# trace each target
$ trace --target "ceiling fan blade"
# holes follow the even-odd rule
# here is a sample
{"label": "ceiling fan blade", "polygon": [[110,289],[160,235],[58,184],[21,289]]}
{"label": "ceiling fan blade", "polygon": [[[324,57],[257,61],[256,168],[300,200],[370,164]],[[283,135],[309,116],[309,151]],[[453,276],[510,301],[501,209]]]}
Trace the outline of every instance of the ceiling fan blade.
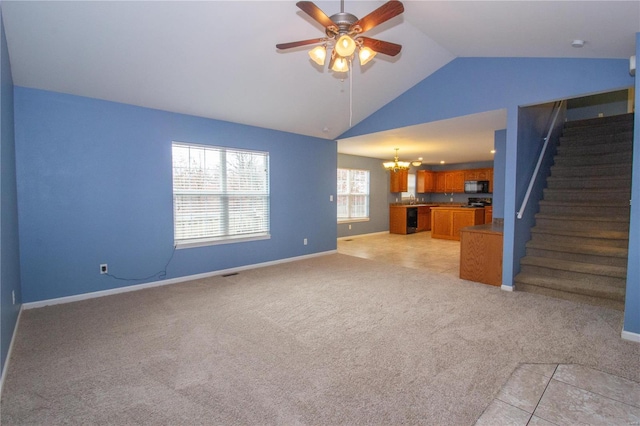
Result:
{"label": "ceiling fan blade", "polygon": [[293,42],[276,44],[276,48],[279,49],[286,49],[313,44],[323,42],[327,40],[326,38],[317,38],[315,39],[311,39]]}
{"label": "ceiling fan blade", "polygon": [[404,6],[399,0],[391,0],[351,25],[350,29],[361,33],[365,32],[386,21],[404,12]]}
{"label": "ceiling fan blade", "polygon": [[332,32],[337,32],[338,28],[334,22],[319,8],[311,1],[300,1],[295,4],[303,11],[324,27],[328,29]]}
{"label": "ceiling fan blade", "polygon": [[361,40],[364,47],[368,47],[377,53],[381,53],[390,56],[396,56],[401,51],[402,47],[401,45],[385,41],[370,38],[366,37],[359,37],[358,40]]}

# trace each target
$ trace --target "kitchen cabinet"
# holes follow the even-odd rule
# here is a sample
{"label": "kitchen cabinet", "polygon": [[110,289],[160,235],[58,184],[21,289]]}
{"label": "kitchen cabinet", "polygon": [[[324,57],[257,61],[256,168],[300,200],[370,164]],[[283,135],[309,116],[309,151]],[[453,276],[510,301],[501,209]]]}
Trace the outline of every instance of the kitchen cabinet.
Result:
{"label": "kitchen cabinet", "polygon": [[431,228],[430,206],[420,205],[398,205],[389,205],[389,232],[395,234],[407,234],[407,208],[417,208],[418,214],[416,232],[420,232],[429,231]]}
{"label": "kitchen cabinet", "polygon": [[431,227],[431,215],[430,210],[432,209],[428,206],[418,206],[418,224],[416,232],[430,231]]}
{"label": "kitchen cabinet", "polygon": [[492,222],[493,218],[492,210],[492,206],[485,206],[485,218],[484,222],[485,224],[489,224]]}
{"label": "kitchen cabinet", "polygon": [[416,174],[416,193],[429,193],[434,192],[435,186],[435,181],[434,177],[435,173],[430,171],[424,170],[419,170]]}
{"label": "kitchen cabinet", "polygon": [[496,286],[501,286],[502,282],[503,246],[503,230],[501,225],[491,224],[464,228],[460,230],[461,240],[460,269],[460,278]]}
{"label": "kitchen cabinet", "polygon": [[437,238],[455,240],[460,240],[460,229],[466,227],[484,224],[485,211],[484,208],[448,207],[433,207],[431,210],[431,238]]}
{"label": "kitchen cabinet", "polygon": [[406,207],[399,205],[397,206],[390,206],[389,213],[389,232],[396,234],[407,234],[406,211]]}
{"label": "kitchen cabinet", "polygon": [[408,170],[403,170],[393,171],[393,169],[390,173],[390,192],[394,193],[401,192],[407,192],[408,188]]}
{"label": "kitchen cabinet", "polygon": [[446,174],[445,172],[436,172],[434,177],[435,185],[435,191],[433,192],[439,193],[443,193],[445,192],[446,184],[445,180]]}
{"label": "kitchen cabinet", "polygon": [[446,177],[445,192],[464,193],[464,182],[465,180],[464,175],[464,171],[452,171],[447,173]]}
{"label": "kitchen cabinet", "polygon": [[446,193],[450,192],[457,193],[464,193],[464,187],[465,175],[463,170],[457,170],[453,171],[435,172],[435,192],[439,192]]}

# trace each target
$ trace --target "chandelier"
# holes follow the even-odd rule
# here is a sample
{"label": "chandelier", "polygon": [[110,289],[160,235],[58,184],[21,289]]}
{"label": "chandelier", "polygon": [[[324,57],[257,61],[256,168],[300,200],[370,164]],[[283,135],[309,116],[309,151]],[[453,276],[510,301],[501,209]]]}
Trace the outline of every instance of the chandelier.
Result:
{"label": "chandelier", "polygon": [[386,169],[391,171],[396,172],[400,170],[406,170],[410,168],[410,162],[400,161],[398,159],[398,152],[399,148],[395,148],[395,152],[396,152],[394,159],[394,161],[384,162],[383,165]]}

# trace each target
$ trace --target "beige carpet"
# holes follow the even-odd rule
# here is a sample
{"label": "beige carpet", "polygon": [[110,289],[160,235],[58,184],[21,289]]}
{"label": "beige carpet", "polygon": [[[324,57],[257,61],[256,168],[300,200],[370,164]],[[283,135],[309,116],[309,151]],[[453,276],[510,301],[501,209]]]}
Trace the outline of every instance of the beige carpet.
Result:
{"label": "beige carpet", "polygon": [[369,260],[337,254],[219,277],[23,312],[0,406],[2,424],[320,424],[473,424],[491,402],[519,363],[576,363],[640,382],[640,345],[620,339],[622,312],[524,293],[511,293],[444,275],[377,263]]}

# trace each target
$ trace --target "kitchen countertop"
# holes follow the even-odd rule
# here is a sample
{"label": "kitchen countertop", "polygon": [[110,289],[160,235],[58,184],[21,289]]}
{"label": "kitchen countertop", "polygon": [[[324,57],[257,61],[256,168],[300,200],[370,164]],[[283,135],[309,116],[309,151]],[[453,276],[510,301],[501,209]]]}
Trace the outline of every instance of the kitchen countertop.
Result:
{"label": "kitchen countertop", "polygon": [[503,223],[491,222],[493,223],[486,224],[467,227],[461,229],[461,232],[467,231],[468,232],[488,233],[491,234],[498,234],[503,235]]}
{"label": "kitchen countertop", "polygon": [[432,203],[419,203],[417,204],[390,204],[390,207],[406,208],[415,207],[436,207],[441,205],[442,204]]}
{"label": "kitchen countertop", "polygon": [[459,210],[457,209],[464,210],[475,210],[480,209],[484,210],[484,207],[473,207],[465,205],[459,206],[441,206],[441,205],[437,207],[432,207],[435,209],[440,209],[445,210],[447,209],[452,210],[452,209]]}

